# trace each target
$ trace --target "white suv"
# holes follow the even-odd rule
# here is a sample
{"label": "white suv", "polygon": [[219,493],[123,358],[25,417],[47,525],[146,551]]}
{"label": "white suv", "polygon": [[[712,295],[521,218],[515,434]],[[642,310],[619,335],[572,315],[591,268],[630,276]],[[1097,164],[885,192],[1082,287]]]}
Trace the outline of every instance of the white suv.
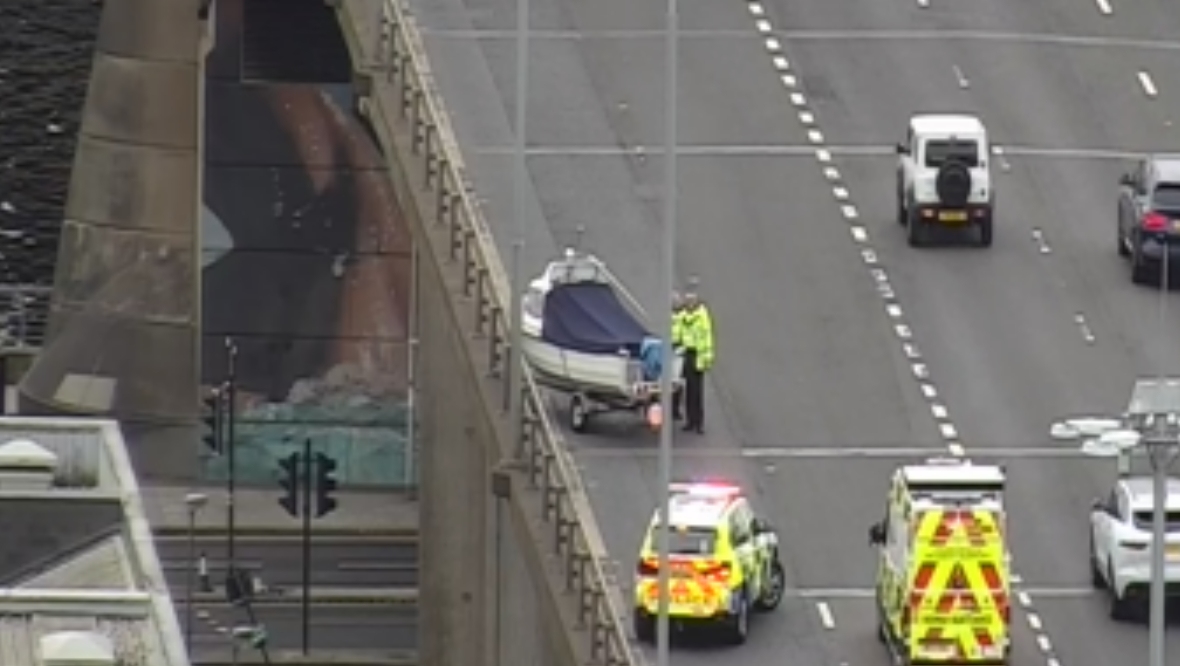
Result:
{"label": "white suv", "polygon": [[914,247],[924,245],[931,227],[942,226],[962,228],[973,227],[978,229],[980,246],[988,247],[992,244],[994,192],[990,169],[988,134],[982,122],[974,116],[951,114],[924,114],[910,118],[905,142],[897,145],[899,160],[897,179],[897,221],[907,228],[907,241]]}
{"label": "white suv", "polygon": [[[1090,559],[1093,585],[1109,591],[1111,618],[1119,620],[1128,619],[1148,601],[1151,575],[1153,500],[1152,478],[1148,477],[1119,478],[1108,497],[1095,500],[1090,513],[1091,531]],[[1168,596],[1180,594],[1180,479],[1169,478],[1167,483],[1165,577]]]}

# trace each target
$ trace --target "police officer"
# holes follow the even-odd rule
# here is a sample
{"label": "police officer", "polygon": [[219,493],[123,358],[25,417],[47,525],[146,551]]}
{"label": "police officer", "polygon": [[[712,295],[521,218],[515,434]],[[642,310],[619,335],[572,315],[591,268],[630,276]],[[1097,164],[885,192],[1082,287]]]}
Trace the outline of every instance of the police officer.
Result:
{"label": "police officer", "polygon": [[[682,350],[682,317],[684,300],[679,292],[672,292],[672,310],[671,343],[674,350]],[[672,409],[674,421],[680,421],[683,417],[681,405],[683,397],[683,389],[679,387],[674,390],[672,397]]]}
{"label": "police officer", "polygon": [[710,314],[707,308],[699,299],[696,293],[691,292],[684,295],[682,310],[679,314],[679,337],[684,353],[683,371],[686,424],[683,430],[703,433],[704,410],[703,405],[703,391],[704,375],[712,366],[714,359],[713,333]]}

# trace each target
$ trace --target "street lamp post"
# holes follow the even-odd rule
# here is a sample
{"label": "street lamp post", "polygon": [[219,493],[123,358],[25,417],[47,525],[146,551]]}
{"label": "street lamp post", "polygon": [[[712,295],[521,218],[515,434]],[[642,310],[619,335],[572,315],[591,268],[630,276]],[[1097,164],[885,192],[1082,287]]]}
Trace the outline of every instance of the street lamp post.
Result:
{"label": "street lamp post", "polygon": [[1176,432],[1176,414],[1169,414],[1168,429],[1174,432],[1144,438],[1143,442],[1152,468],[1153,478],[1153,508],[1151,578],[1149,618],[1149,666],[1166,666],[1165,645],[1166,600],[1165,569],[1167,483],[1168,472],[1180,449],[1180,438]]}
{"label": "street lamp post", "polygon": [[191,656],[194,619],[194,605],[193,601],[194,585],[194,571],[198,564],[195,551],[195,530],[196,516],[207,503],[209,497],[200,493],[189,493],[184,497],[188,513],[188,560],[186,582],[186,650]]}
{"label": "street lamp post", "polygon": [[522,350],[522,333],[524,278],[523,258],[527,225],[525,219],[527,183],[526,140],[526,124],[528,96],[530,1],[517,0],[514,159],[514,189],[513,202],[516,232],[512,247],[510,314],[510,326],[508,352],[505,365],[506,399],[513,431],[515,457],[519,459],[524,455],[523,429]]}
{"label": "street lamp post", "polygon": [[670,564],[669,557],[672,449],[672,408],[674,356],[672,330],[673,326],[672,297],[675,287],[675,254],[678,188],[677,158],[678,148],[678,0],[667,0],[665,34],[666,61],[665,66],[665,100],[663,236],[664,301],[661,308],[664,336],[660,382],[662,423],[659,448],[659,474],[661,496],[659,542],[659,594],[657,636],[657,666],[668,666],[670,635],[669,611],[670,593]]}

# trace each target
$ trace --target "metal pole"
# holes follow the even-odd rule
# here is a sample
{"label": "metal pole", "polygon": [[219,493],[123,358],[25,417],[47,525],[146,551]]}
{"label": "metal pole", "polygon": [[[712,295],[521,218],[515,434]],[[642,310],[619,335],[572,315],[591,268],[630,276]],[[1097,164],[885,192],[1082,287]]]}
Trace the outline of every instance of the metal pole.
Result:
{"label": "metal pole", "polygon": [[303,541],[302,582],[303,593],[302,602],[302,652],[305,656],[309,654],[310,632],[310,599],[311,555],[311,500],[313,481],[313,464],[311,452],[311,441],[309,437],[304,444],[304,474],[302,503],[303,533],[302,537]]}
{"label": "metal pole", "polygon": [[666,39],[665,144],[665,166],[663,239],[664,301],[661,305],[664,337],[662,368],[660,379],[662,421],[659,450],[659,469],[661,498],[659,544],[659,601],[657,635],[657,666],[669,666],[670,625],[668,616],[670,597],[669,527],[673,421],[672,416],[672,378],[674,362],[674,352],[672,346],[672,294],[675,288],[675,253],[677,215],[678,65],[678,13],[677,0],[667,0]]}
{"label": "metal pole", "polygon": [[408,309],[409,329],[409,337],[407,351],[407,405],[405,429],[405,447],[403,477],[403,482],[407,491],[416,491],[416,456],[416,369],[418,340],[419,266],[418,246],[415,240],[411,248],[411,274],[410,301]]}
{"label": "metal pole", "polygon": [[226,415],[226,427],[224,447],[227,455],[228,476],[227,481],[227,536],[228,550],[227,565],[232,576],[236,570],[235,544],[236,540],[236,509],[235,505],[236,483],[236,446],[235,442],[236,400],[236,360],[237,348],[231,338],[226,337],[224,341],[227,357]]}
{"label": "metal pole", "polygon": [[502,635],[503,625],[502,618],[505,608],[503,601],[503,573],[502,550],[503,546],[502,527],[502,500],[499,496],[494,498],[495,541],[494,572],[495,602],[496,606],[493,619],[494,626],[493,630],[494,666],[503,666],[503,640]]}
{"label": "metal pole", "polygon": [[522,258],[527,226],[525,222],[525,200],[527,180],[527,168],[525,155],[526,135],[526,114],[528,98],[529,20],[530,0],[517,0],[516,51],[516,81],[514,159],[514,212],[516,219],[517,237],[513,244],[513,253],[510,306],[512,310],[509,353],[507,357],[506,369],[509,395],[509,411],[512,424],[516,458],[523,458],[523,419],[521,377],[523,371],[521,354],[522,342],[522,302],[524,287]]}
{"label": "metal pole", "polygon": [[1153,471],[1153,500],[1152,543],[1149,632],[1149,666],[1165,666],[1165,590],[1164,573],[1166,530],[1165,532],[1165,510],[1167,487],[1167,472],[1170,454],[1170,442],[1157,442],[1148,443],[1148,452]]}
{"label": "metal pole", "polygon": [[195,553],[195,520],[196,510],[193,506],[189,506],[188,537],[188,562],[186,578],[186,602],[185,606],[186,618],[186,651],[192,660],[192,650],[194,610],[193,596],[194,592],[194,569],[197,565]]}

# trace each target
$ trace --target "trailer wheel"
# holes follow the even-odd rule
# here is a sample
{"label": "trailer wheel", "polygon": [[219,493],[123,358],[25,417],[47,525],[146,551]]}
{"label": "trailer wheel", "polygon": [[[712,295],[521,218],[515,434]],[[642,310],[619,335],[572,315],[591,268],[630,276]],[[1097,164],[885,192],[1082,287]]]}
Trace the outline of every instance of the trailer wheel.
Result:
{"label": "trailer wheel", "polygon": [[589,419],[588,407],[584,398],[579,395],[575,395],[570,398],[569,413],[569,424],[571,429],[575,432],[584,432],[587,427]]}

